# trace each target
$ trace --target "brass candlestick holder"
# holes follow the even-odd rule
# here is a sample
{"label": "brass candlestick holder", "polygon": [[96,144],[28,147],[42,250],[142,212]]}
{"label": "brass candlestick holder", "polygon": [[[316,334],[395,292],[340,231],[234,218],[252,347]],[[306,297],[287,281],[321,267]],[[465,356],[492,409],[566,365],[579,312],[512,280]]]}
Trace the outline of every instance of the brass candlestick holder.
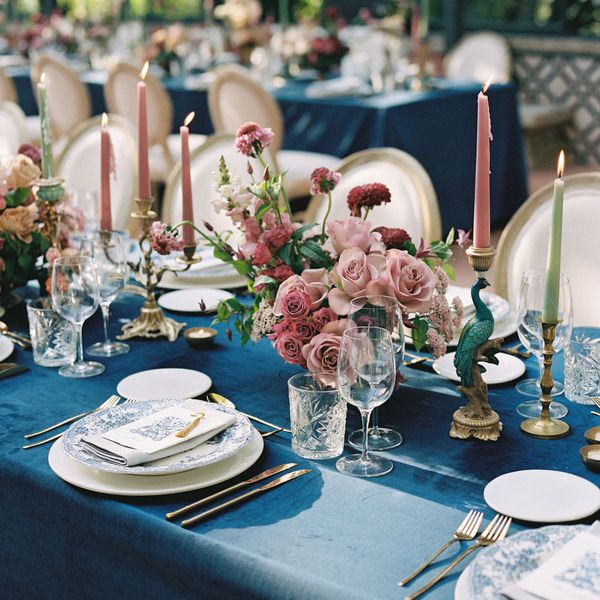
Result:
{"label": "brass candlestick holder", "polygon": [[550,323],[542,322],[542,335],[544,343],[543,355],[544,357],[544,368],[540,383],[541,391],[541,413],[539,418],[531,418],[526,420],[521,423],[520,428],[525,434],[542,439],[554,439],[563,437],[569,434],[570,426],[562,420],[550,418],[551,391],[553,387],[553,379],[551,370],[554,351],[553,344],[556,334],[558,323]]}
{"label": "brass candlestick holder", "polygon": [[482,373],[486,370],[480,362],[499,364],[495,355],[500,349],[503,338],[489,340],[494,328],[494,320],[492,314],[480,297],[480,291],[490,285],[485,276],[492,265],[496,251],[494,247],[478,248],[472,246],[466,251],[471,268],[476,272],[477,278],[471,289],[471,295],[477,312],[465,326],[461,334],[454,361],[457,373],[461,379],[458,389],[467,400],[467,404],[454,412],[449,435],[454,438],[464,439],[475,438],[485,441],[497,441],[503,428],[499,416],[489,405],[487,385],[483,380]]}
{"label": "brass candlestick holder", "polygon": [[60,244],[58,238],[58,232],[59,216],[56,209],[56,203],[63,198],[65,191],[63,185],[65,181],[61,178],[56,177],[47,179],[39,179],[36,183],[38,188],[37,197],[42,201],[44,208],[42,215],[42,227],[41,232],[44,237],[49,240],[51,245],[55,248],[60,249]]}
{"label": "brass candlestick holder", "polygon": [[145,301],[137,318],[123,326],[121,335],[116,338],[120,340],[125,340],[135,337],[155,338],[163,336],[172,342],[176,340],[179,332],[186,324],[166,317],[156,301],[155,291],[163,276],[167,272],[177,273],[186,271],[194,264],[201,260],[195,252],[196,244],[185,246],[182,254],[177,260],[183,265],[181,269],[170,266],[157,267],[152,258],[151,235],[150,231],[152,222],[157,219],[157,214],[152,210],[153,198],[136,198],[137,210],[132,213],[132,217],[142,221],[142,233],[139,243],[143,256],[135,263],[128,263],[135,275],[136,279],[145,290]]}

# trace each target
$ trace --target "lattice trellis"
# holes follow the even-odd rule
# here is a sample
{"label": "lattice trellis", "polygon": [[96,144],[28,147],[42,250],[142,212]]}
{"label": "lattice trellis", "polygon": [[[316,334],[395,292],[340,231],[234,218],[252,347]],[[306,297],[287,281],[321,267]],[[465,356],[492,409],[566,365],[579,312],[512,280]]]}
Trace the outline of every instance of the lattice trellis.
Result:
{"label": "lattice trellis", "polygon": [[556,103],[574,107],[573,129],[567,132],[576,154],[576,162],[586,164],[600,164],[600,54],[572,53],[564,53],[556,51],[537,51],[529,49],[517,50],[513,48],[515,64],[515,74],[520,86],[520,94],[523,102],[532,103]]}

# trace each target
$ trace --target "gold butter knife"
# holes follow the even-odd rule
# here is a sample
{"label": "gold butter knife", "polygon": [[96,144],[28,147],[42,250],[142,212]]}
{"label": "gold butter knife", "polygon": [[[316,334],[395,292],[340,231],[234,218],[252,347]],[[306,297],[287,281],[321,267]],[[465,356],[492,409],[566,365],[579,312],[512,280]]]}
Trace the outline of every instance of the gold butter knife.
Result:
{"label": "gold butter knife", "polygon": [[238,503],[270,490],[312,471],[309,469],[302,469],[294,471],[276,479],[262,486],[245,493],[191,518],[181,522],[181,527],[188,527],[206,519]]}
{"label": "gold butter knife", "polygon": [[179,431],[175,433],[175,437],[183,438],[187,437],[195,428],[202,419],[206,417],[204,412],[199,412],[201,413],[197,413],[190,415],[195,418],[186,426]]}
{"label": "gold butter knife", "polygon": [[172,520],[203,505],[213,501],[227,494],[244,488],[286,470],[298,465],[298,463],[285,463],[264,471],[257,475],[249,479],[228,487],[220,491],[213,494],[165,515],[167,520]]}

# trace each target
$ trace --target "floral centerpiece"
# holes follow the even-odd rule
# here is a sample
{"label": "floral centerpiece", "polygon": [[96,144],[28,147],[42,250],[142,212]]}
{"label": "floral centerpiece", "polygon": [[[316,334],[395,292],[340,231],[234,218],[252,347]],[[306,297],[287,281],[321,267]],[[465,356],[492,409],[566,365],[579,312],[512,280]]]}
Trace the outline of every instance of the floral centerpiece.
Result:
{"label": "floral centerpiece", "polygon": [[68,201],[61,201],[57,207],[59,216],[58,231],[54,232],[58,247],[52,246],[50,237],[44,226],[44,204],[38,200],[36,184],[41,175],[40,166],[41,158],[39,148],[27,144],[20,147],[17,155],[5,165],[0,164],[0,294],[5,295],[15,288],[24,285],[31,279],[39,279],[42,291],[47,290],[47,273],[43,263],[52,261],[69,248],[72,231],[83,228],[83,218],[80,211],[69,205]]}
{"label": "floral centerpiece", "polygon": [[[220,302],[215,320],[231,323],[240,334],[242,344],[267,337],[284,361],[315,371],[335,373],[339,346],[352,299],[361,296],[387,295],[396,298],[402,307],[405,325],[410,328],[413,342],[418,349],[428,344],[436,356],[443,354],[462,318],[462,306],[458,297],[448,303],[446,296],[454,236],[452,231],[445,241],[415,244],[408,233],[402,229],[382,227],[373,228],[368,218],[372,210],[392,200],[389,189],[381,183],[369,183],[355,187],[348,194],[349,217],[331,222],[327,221],[328,210],[322,225],[292,223],[282,175],[274,173],[264,160],[263,152],[273,139],[273,131],[248,122],[239,129],[235,142],[236,149],[248,157],[249,185],[244,185],[239,175],[231,174],[223,158],[215,175],[215,184],[218,194],[214,209],[226,212],[243,237],[237,249],[228,242],[229,232],[218,232],[205,222],[206,232],[196,229],[212,246],[216,257],[230,264],[248,279],[248,287],[255,295],[251,305],[234,298]],[[182,249],[177,228],[155,221],[152,231],[154,249],[162,255]],[[341,174],[319,167],[311,175],[311,194],[323,194],[331,209],[331,193],[340,182]],[[461,231],[460,245],[468,244],[467,236]],[[256,162],[260,165],[261,176],[255,176]],[[230,339],[233,331],[228,327],[227,332]]]}

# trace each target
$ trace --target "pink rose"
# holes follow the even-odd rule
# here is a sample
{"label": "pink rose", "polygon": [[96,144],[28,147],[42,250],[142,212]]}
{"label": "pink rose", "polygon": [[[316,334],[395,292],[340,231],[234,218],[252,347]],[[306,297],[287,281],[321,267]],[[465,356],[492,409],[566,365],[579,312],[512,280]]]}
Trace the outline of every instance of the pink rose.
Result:
{"label": "pink rose", "polygon": [[385,256],[377,254],[366,255],[360,248],[345,249],[341,255],[338,262],[331,271],[330,276],[333,283],[337,286],[331,290],[328,297],[331,308],[339,315],[347,315],[350,308],[350,299],[365,295],[378,295],[387,293],[387,283],[385,279],[386,260]]}
{"label": "pink rose", "polygon": [[268,245],[271,248],[275,250],[280,248],[285,245],[290,238],[293,232],[291,225],[281,225],[275,228],[265,231],[262,235],[262,241]]}
{"label": "pink rose", "polygon": [[311,301],[310,297],[307,293],[296,290],[293,290],[281,299],[281,311],[284,317],[295,319],[301,319],[307,316],[310,310]]}
{"label": "pink rose", "polygon": [[32,234],[37,228],[35,221],[37,210],[30,210],[30,208],[22,206],[18,206],[13,208],[7,208],[0,216],[0,231],[3,231],[14,234],[24,242],[28,244],[32,242]]}
{"label": "pink rose", "polygon": [[335,221],[328,224],[328,232],[331,243],[336,254],[339,255],[346,249],[354,247],[360,248],[364,253],[368,252],[371,245],[377,239],[371,233],[371,223],[363,220],[357,217],[350,217],[343,221]]}
{"label": "pink rose", "polygon": [[283,298],[293,291],[298,291],[307,294],[311,300],[310,311],[318,309],[327,295],[327,288],[326,284],[327,278],[327,270],[323,268],[321,269],[308,269],[303,271],[302,276],[294,275],[285,280],[278,289],[274,305],[274,313],[278,316],[282,316],[282,304]]}
{"label": "pink rose", "polygon": [[392,249],[386,253],[387,263],[386,272],[389,288],[389,294],[394,296],[408,312],[422,312],[427,311],[431,303],[432,297],[436,282],[435,275],[424,262],[414,257],[404,250]]}
{"label": "pink rose", "polygon": [[323,378],[323,383],[327,385],[334,385],[336,380],[336,373],[341,337],[333,333],[322,332],[313,337],[309,343],[302,348],[302,354],[306,362],[306,368],[312,372],[320,372],[326,374]]}
{"label": "pink rose", "polygon": [[331,322],[325,325],[322,332],[328,333],[332,333],[341,337],[343,333],[348,327],[349,321],[348,319],[340,319]]}
{"label": "pink rose", "polygon": [[295,320],[291,322],[291,331],[292,331],[302,338],[303,342],[306,343],[310,341],[315,334],[317,334],[317,330],[316,326],[314,322],[306,319],[300,320]]}
{"label": "pink rose", "polygon": [[41,176],[41,171],[33,162],[29,157],[19,153],[13,160],[10,166],[8,175],[6,177],[6,181],[10,188],[27,188],[32,186]]}
{"label": "pink rose", "polygon": [[293,332],[289,331],[283,331],[275,343],[275,348],[284,361],[291,364],[296,364],[304,366],[305,360],[303,353],[303,341],[300,336]]}
{"label": "pink rose", "polygon": [[326,324],[331,322],[337,320],[337,316],[331,308],[325,307],[320,309],[313,313],[312,317],[313,321],[318,329],[321,331]]}
{"label": "pink rose", "polygon": [[265,265],[272,257],[272,255],[268,247],[264,243],[260,243],[256,245],[252,258],[253,265],[261,266]]}

